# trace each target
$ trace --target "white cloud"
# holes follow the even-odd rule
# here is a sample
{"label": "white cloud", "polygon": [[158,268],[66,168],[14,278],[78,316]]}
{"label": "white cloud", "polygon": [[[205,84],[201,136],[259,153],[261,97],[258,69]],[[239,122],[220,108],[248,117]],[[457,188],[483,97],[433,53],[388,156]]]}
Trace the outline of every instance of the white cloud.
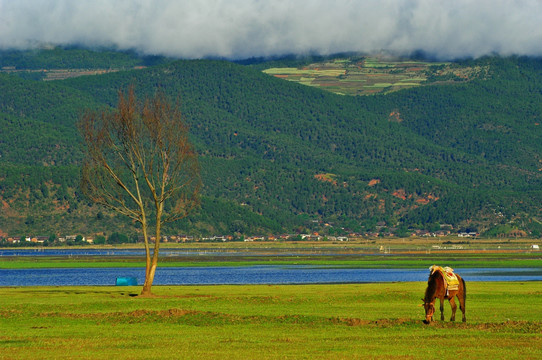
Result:
{"label": "white cloud", "polygon": [[196,58],[216,56],[234,58],[314,52],[324,54],[346,51],[358,51],[365,52],[385,50],[407,53],[418,50],[443,58],[474,56],[496,53],[501,54],[542,55],[542,0],[457,0],[451,1],[429,0],[202,0],[194,1],[162,0],[0,0],[0,48],[27,48],[39,43],[74,44],[89,46],[114,46],[120,49],[133,49],[149,54],[161,54],[186,58]]}

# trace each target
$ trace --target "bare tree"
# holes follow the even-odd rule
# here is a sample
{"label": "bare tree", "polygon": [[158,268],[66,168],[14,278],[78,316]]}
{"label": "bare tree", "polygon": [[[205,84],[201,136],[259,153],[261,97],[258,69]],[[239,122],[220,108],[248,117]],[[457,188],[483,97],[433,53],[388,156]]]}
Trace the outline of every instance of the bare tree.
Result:
{"label": "bare tree", "polygon": [[[187,124],[183,121],[179,108],[170,105],[163,93],[157,92],[153,98],[140,102],[136,98],[133,87],[130,87],[126,94],[119,90],[118,107],[113,111],[87,111],[79,120],[79,128],[86,145],[86,154],[82,170],[81,189],[91,200],[127,217],[140,224],[146,250],[146,276],[141,295],[151,295],[151,289],[157,267],[162,228],[164,224],[183,218],[199,203],[199,192],[201,185],[197,156],[189,140]],[[154,247],[151,253],[151,240],[149,232],[154,227]]]}

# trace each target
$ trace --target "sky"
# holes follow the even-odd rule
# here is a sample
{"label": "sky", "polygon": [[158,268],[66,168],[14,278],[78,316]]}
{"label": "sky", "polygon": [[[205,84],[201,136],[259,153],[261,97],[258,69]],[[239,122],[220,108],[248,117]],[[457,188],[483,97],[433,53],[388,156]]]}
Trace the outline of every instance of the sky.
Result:
{"label": "sky", "polygon": [[370,53],[383,51],[405,56],[421,51],[440,60],[489,55],[542,55],[542,0],[0,0],[0,49],[24,49],[48,45],[106,47],[121,50],[134,50],[142,54],[171,56],[181,58],[199,58],[216,57],[237,59],[295,54],[318,54],[325,55],[343,52],[355,52]]}

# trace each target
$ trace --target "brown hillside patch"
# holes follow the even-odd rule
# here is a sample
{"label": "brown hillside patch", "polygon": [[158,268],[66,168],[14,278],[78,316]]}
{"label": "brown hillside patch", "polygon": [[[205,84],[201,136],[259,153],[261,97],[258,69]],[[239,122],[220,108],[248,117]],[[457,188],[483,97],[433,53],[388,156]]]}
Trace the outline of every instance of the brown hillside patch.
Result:
{"label": "brown hillside patch", "polygon": [[[395,197],[399,198],[406,201],[407,197],[406,193],[404,189],[400,189],[395,191],[391,194]],[[407,196],[410,197],[412,196]]]}
{"label": "brown hillside patch", "polygon": [[371,187],[376,185],[380,183],[382,181],[379,179],[373,179],[369,181],[368,186],[372,186]]}
{"label": "brown hillside patch", "polygon": [[400,123],[403,122],[403,118],[402,120],[401,115],[398,111],[392,111],[389,115],[389,121],[394,122]]}
{"label": "brown hillside patch", "polygon": [[511,230],[508,234],[509,236],[518,237],[526,237],[527,235],[527,233],[525,231],[517,229],[513,229],[515,230]]}
{"label": "brown hillside patch", "polygon": [[[5,217],[18,217],[19,214],[14,210],[13,210],[8,202],[4,200],[2,200],[1,203],[1,211]],[[9,201],[12,202],[13,202],[13,200]]]}
{"label": "brown hillside patch", "polygon": [[335,175],[333,174],[317,174],[313,177],[319,181],[325,182],[329,182],[333,184],[333,185],[337,185],[337,181],[334,179]]}
{"label": "brown hillside patch", "polygon": [[382,198],[379,202],[378,208],[380,211],[384,211],[386,207],[385,205],[386,205],[384,198],[383,200]]}
{"label": "brown hillside patch", "polygon": [[433,202],[438,200],[440,198],[431,194],[426,194],[425,197],[421,197],[417,199],[416,198],[416,203],[424,205],[426,205],[433,201]]}

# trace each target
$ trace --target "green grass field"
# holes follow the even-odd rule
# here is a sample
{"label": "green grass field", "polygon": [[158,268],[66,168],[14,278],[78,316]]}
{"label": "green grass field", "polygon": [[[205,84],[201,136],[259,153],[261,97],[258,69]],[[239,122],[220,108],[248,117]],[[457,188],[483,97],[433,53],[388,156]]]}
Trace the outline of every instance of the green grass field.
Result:
{"label": "green grass field", "polygon": [[[364,358],[393,359],[419,359],[461,357],[465,359],[542,359],[542,282],[522,283],[468,283],[467,323],[436,322],[430,325],[423,325],[423,309],[419,307],[425,288],[425,283],[396,283],[340,285],[234,286],[166,286],[153,288],[157,298],[143,298],[134,296],[141,289],[129,287],[40,287],[0,288],[0,359],[107,359],[111,358],[130,359],[170,358],[177,359],[342,359]],[[446,303],[445,315],[448,319],[451,311]]]}
{"label": "green grass field", "polygon": [[[477,257],[460,259],[456,257],[447,257],[428,259],[408,259],[401,257],[393,257],[382,259],[376,258],[347,260],[341,259],[318,259],[307,257],[285,259],[269,258],[251,258],[237,261],[223,260],[212,260],[200,259],[200,261],[175,259],[162,259],[159,263],[159,267],[199,267],[232,266],[273,265],[304,265],[327,266],[346,268],[358,268],[373,269],[384,268],[415,269],[426,268],[434,264],[440,264],[457,268],[541,268],[542,262],[539,258],[493,257]],[[76,260],[69,260],[45,258],[39,260],[27,259],[0,260],[0,269],[67,268],[110,268],[145,267],[144,260],[139,258],[120,260],[111,260],[95,257],[87,257]]]}
{"label": "green grass field", "polygon": [[[493,245],[489,251],[483,250],[480,244],[471,245],[475,250],[426,251],[419,249],[417,253],[411,252],[417,245],[401,248],[398,244],[384,249],[391,249],[388,254],[379,250],[379,246],[373,244],[371,249],[361,243],[344,245],[333,244],[329,245],[315,244],[277,244],[268,242],[246,246],[242,243],[230,244],[212,244],[212,250],[230,252],[229,256],[217,255],[212,251],[202,252],[192,256],[162,256],[159,262],[159,267],[172,267],[187,266],[194,267],[217,266],[284,265],[320,265],[359,268],[400,268],[423,269],[435,264],[457,268],[538,268],[542,269],[542,253],[535,251],[528,251],[527,245],[514,245],[514,249],[522,247],[526,250],[508,250],[504,248],[497,251],[497,246]],[[110,256],[74,256],[68,257],[34,256],[0,257],[0,269],[65,268],[135,267],[145,267],[143,256],[120,257]],[[178,244],[176,248],[187,250],[205,250],[208,245]]]}

